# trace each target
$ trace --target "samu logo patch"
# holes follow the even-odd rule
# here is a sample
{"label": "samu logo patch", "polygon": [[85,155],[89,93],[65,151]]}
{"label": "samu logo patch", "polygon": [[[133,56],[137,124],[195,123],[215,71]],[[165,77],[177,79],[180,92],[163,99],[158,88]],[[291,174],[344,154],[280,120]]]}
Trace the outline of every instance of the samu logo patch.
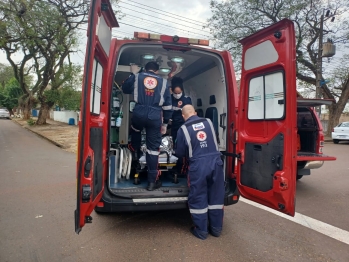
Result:
{"label": "samu logo patch", "polygon": [[205,141],[207,138],[207,136],[205,132],[203,131],[199,131],[196,136],[198,137],[196,138],[200,141]]}
{"label": "samu logo patch", "polygon": [[146,77],[144,80],[144,85],[146,88],[151,90],[155,88],[157,85],[158,84],[157,79],[156,79],[152,77]]}

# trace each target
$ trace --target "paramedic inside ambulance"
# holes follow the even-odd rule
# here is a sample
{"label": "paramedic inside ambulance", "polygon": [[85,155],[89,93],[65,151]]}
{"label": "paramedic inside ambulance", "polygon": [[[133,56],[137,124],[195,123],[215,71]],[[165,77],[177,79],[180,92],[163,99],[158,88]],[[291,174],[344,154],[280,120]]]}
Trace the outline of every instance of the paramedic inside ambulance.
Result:
{"label": "paramedic inside ambulance", "polygon": [[216,237],[220,236],[222,229],[223,222],[224,186],[224,181],[223,162],[219,151],[214,128],[211,120],[198,117],[192,105],[187,105],[183,107],[182,112],[185,122],[178,131],[177,138],[177,147],[174,154],[178,157],[185,156],[189,158],[189,162],[188,183],[189,187],[188,204],[194,225],[190,230],[193,235],[198,238],[203,239],[207,238],[208,232],[212,235]]}
{"label": "paramedic inside ambulance", "polygon": [[161,142],[161,134],[165,134],[167,130],[167,125],[172,113],[172,108],[170,92],[167,84],[167,80],[158,75],[159,66],[154,60],[145,64],[145,72],[138,73],[138,66],[132,65],[131,68],[131,74],[128,79],[126,79],[122,85],[122,89],[125,94],[133,94],[136,104],[133,110],[130,132],[131,134],[131,143],[129,147],[133,155],[133,159],[139,159],[141,156],[140,150],[141,144],[141,133],[144,127],[146,130],[146,161],[148,169],[148,183],[147,190],[151,191],[161,187],[161,182],[159,179],[158,163],[159,149]]}
{"label": "paramedic inside ambulance", "polygon": [[[179,77],[173,77],[171,81],[172,99],[172,109],[173,111],[171,120],[170,118],[171,128],[171,135],[173,140],[174,146],[176,143],[177,133],[182,124],[184,124],[184,120],[182,114],[182,109],[185,105],[192,104],[191,98],[187,96],[186,97],[184,93],[183,80]],[[175,171],[177,174],[182,175],[180,174],[185,175],[185,171],[182,165],[186,162],[182,159],[184,158],[179,158],[176,164]]]}

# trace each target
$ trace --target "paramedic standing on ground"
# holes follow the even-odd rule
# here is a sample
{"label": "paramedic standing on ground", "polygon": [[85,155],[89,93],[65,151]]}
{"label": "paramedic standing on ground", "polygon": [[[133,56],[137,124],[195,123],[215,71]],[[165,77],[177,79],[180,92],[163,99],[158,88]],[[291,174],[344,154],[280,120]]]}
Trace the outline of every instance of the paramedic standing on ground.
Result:
{"label": "paramedic standing on ground", "polygon": [[193,235],[201,239],[206,239],[209,231],[210,234],[216,237],[220,236],[222,229],[223,222],[224,188],[224,180],[223,163],[219,150],[213,125],[210,119],[197,117],[193,105],[187,105],[183,107],[182,112],[185,122],[178,131],[177,138],[177,146],[175,151],[176,157],[189,157],[189,163],[188,181],[189,187],[188,204],[194,225],[190,230]]}
{"label": "paramedic standing on ground", "polygon": [[148,183],[147,190],[151,191],[161,187],[161,182],[159,179],[158,163],[159,149],[161,142],[161,135],[166,133],[168,121],[172,114],[172,108],[170,92],[167,84],[167,80],[157,75],[159,69],[159,65],[153,61],[147,63],[145,66],[145,72],[139,73],[135,73],[135,67],[131,66],[132,73],[128,79],[126,79],[122,85],[122,89],[125,94],[131,94],[133,93],[136,104],[133,111],[133,115],[131,121],[131,151],[137,154],[138,159],[140,156],[141,136],[141,132],[144,127],[146,130],[146,145],[147,149],[146,156],[146,161],[148,168]]}

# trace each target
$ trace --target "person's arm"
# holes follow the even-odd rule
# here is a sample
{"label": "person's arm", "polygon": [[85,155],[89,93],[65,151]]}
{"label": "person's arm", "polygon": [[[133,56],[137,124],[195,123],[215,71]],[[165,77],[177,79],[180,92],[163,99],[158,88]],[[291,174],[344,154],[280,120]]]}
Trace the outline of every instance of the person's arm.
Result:
{"label": "person's arm", "polygon": [[186,140],[182,129],[180,128],[177,133],[177,137],[176,141],[173,141],[176,143],[176,147],[175,152],[176,157],[180,158],[184,157],[188,157],[188,155],[187,151],[188,145]]}
{"label": "person's arm", "polygon": [[164,95],[164,102],[162,107],[163,111],[163,122],[166,126],[168,124],[169,120],[170,118],[171,120],[173,110],[172,109],[172,101],[171,96],[168,85],[167,86]]}
{"label": "person's arm", "polygon": [[125,94],[132,94],[134,90],[135,75],[133,74],[132,74],[123,82],[122,87],[122,89]]}

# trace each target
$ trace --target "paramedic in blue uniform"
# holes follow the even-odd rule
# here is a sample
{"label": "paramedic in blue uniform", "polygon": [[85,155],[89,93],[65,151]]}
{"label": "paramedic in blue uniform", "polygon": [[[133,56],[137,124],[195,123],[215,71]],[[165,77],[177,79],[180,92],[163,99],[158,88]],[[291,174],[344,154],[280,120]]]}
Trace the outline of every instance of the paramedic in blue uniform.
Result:
{"label": "paramedic in blue uniform", "polygon": [[194,225],[190,230],[192,234],[198,238],[203,239],[207,238],[208,232],[212,235],[216,237],[220,236],[222,230],[223,220],[223,216],[224,194],[225,190],[224,185],[224,179],[223,164],[219,150],[213,125],[210,119],[198,117],[192,105],[187,105],[183,107],[182,112],[185,122],[178,131],[177,138],[177,146],[174,154],[178,157],[185,156],[189,158],[189,162],[188,183],[189,187],[188,204]]}
{"label": "paramedic in blue uniform", "polygon": [[122,85],[122,89],[125,94],[133,94],[136,104],[134,108],[131,123],[131,150],[137,153],[137,157],[140,158],[141,132],[144,127],[146,130],[146,145],[147,149],[146,156],[146,161],[148,169],[148,183],[147,190],[151,191],[161,187],[161,182],[159,179],[158,163],[159,149],[161,142],[161,135],[166,133],[168,122],[172,114],[172,110],[171,97],[167,83],[167,80],[157,75],[160,66],[154,61],[150,61],[145,66],[145,72],[137,73],[139,67],[135,66],[131,66],[131,71],[132,73],[128,79],[126,79]]}
{"label": "paramedic in blue uniform", "polygon": [[[187,96],[186,97],[184,93],[183,80],[179,77],[173,77],[171,81],[172,99],[172,109],[173,111],[171,120],[170,118],[171,128],[171,135],[173,140],[174,146],[175,144],[178,130],[184,123],[184,121],[181,110],[185,105],[192,104],[191,98]],[[175,171],[179,174],[185,174],[185,170],[184,165],[186,161],[182,158],[179,158],[176,164]]]}

